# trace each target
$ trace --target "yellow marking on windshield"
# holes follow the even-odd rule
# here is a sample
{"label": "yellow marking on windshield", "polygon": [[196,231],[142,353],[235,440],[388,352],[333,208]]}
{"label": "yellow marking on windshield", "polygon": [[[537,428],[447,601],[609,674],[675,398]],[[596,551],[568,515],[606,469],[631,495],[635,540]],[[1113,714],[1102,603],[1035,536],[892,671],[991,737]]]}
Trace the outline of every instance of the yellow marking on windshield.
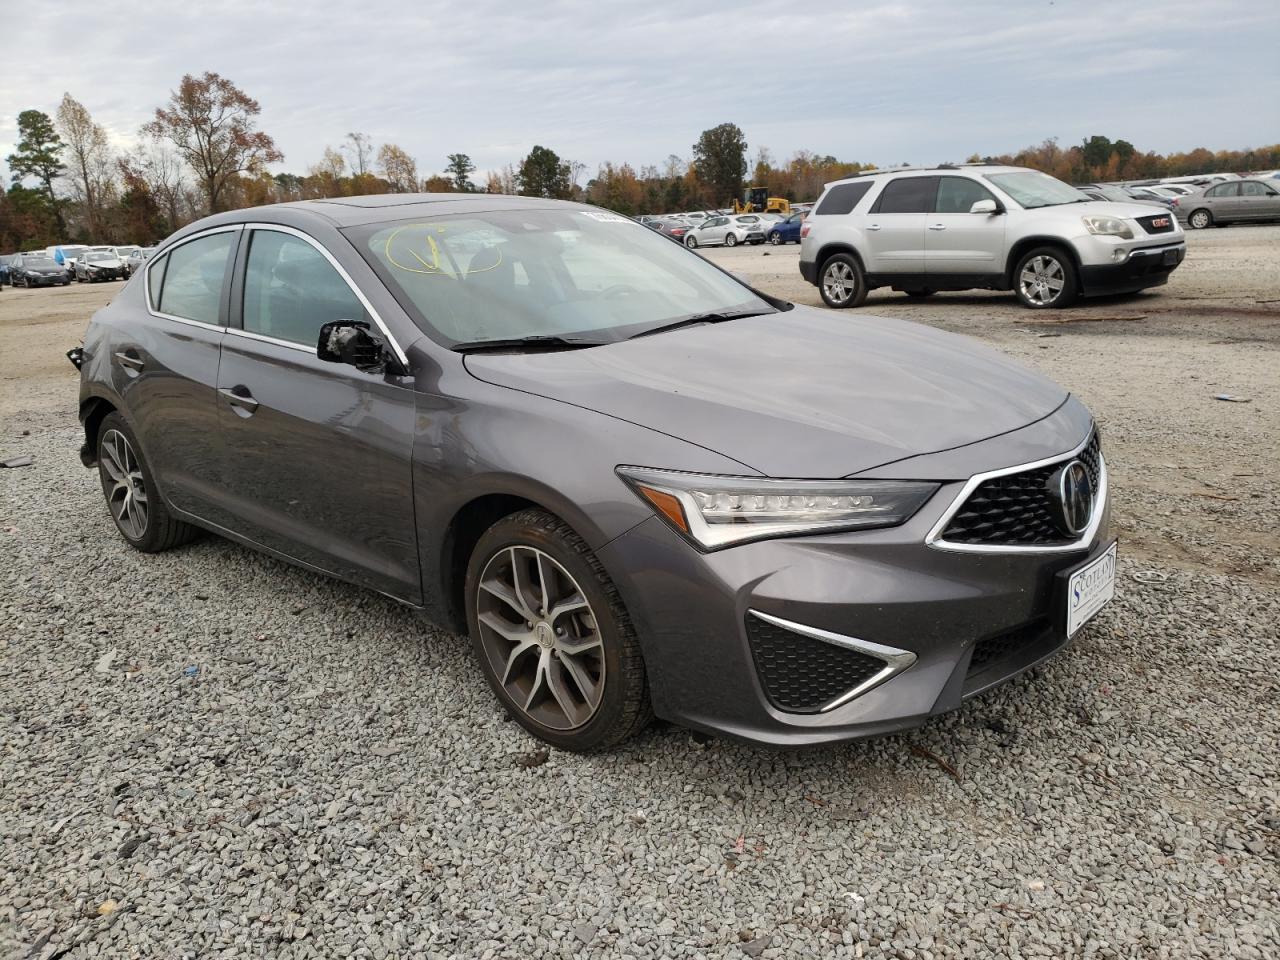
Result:
{"label": "yellow marking on windshield", "polygon": [[[445,276],[455,279],[460,278],[441,264],[441,250],[433,235],[426,235],[426,244],[429,249],[429,260],[406,243],[404,247],[408,254],[419,263],[421,267],[400,263],[392,252],[392,244],[404,231],[416,229],[434,229],[436,233],[446,232],[447,226],[430,226],[422,224],[412,224],[393,231],[388,237],[384,246],[384,255],[387,262],[393,266],[406,272],[430,276]],[[495,269],[502,264],[504,259],[501,247],[485,247],[485,249],[494,251],[498,259],[491,265],[475,269],[466,269],[461,273],[462,278]]]}

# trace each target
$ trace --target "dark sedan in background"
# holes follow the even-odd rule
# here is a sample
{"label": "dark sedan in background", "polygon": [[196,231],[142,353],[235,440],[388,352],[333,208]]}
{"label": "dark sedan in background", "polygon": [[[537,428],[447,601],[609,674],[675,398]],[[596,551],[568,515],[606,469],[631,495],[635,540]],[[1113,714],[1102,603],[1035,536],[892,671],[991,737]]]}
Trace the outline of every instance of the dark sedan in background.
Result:
{"label": "dark sedan in background", "polygon": [[639,731],[654,714],[702,730],[783,746],[836,741],[916,726],[1053,655],[1112,597],[1115,567],[1102,443],[1089,411],[1063,388],[974,340],[901,321],[798,306],[762,295],[694,253],[617,214],[580,204],[515,197],[393,194],[281,205],[219,214],[177,232],[91,322],[80,352],[84,463],[96,466],[111,517],[127,543],[147,553],[177,546],[202,528],[300,565],[381,592],[470,637],[481,670],[501,705],[529,732],[567,750],[604,749]]}
{"label": "dark sedan in background", "polygon": [[66,285],[70,283],[71,275],[67,270],[49,257],[37,256],[16,255],[9,261],[10,283],[14,286],[32,287],[43,286]]}

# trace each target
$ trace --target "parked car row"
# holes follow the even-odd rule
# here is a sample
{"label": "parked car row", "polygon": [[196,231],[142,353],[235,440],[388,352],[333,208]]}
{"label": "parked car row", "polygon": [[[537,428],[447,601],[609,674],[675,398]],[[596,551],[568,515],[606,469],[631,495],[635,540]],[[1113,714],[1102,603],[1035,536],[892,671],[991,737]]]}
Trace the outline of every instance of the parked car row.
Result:
{"label": "parked car row", "polygon": [[0,287],[6,284],[27,287],[67,285],[74,279],[78,282],[128,279],[146,260],[156,248],[133,245],[109,246],[62,245],[40,250],[34,250],[0,256]]}

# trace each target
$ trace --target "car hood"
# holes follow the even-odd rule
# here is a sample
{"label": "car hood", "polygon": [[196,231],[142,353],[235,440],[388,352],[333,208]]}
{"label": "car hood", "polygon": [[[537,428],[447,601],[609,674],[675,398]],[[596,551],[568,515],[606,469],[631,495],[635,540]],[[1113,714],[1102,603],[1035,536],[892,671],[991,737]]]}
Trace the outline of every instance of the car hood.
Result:
{"label": "car hood", "polygon": [[87,266],[91,268],[103,268],[110,269],[122,266],[122,261],[116,258],[94,261],[85,261]]}
{"label": "car hood", "polygon": [[[975,341],[918,324],[867,315],[798,307],[786,312],[688,328],[594,348],[556,352],[467,355],[464,364],[477,379],[586,408],[686,440],[726,456],[766,476],[821,479],[845,476],[904,458],[953,448],[1023,427],[1048,415],[1068,398],[1065,389]],[[679,468],[679,464],[641,464],[645,466]]]}
{"label": "car hood", "polygon": [[1157,215],[1160,211],[1169,212],[1168,207],[1158,201],[1135,201],[1130,202],[1110,201],[1094,201],[1074,205],[1068,209],[1078,209],[1081,215],[1105,215],[1119,218],[1132,219]]}

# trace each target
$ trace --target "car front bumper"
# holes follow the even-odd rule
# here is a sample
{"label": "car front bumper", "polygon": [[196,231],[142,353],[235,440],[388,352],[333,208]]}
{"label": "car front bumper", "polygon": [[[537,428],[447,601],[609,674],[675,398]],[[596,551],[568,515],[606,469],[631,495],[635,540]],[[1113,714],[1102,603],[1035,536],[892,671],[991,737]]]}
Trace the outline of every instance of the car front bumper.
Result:
{"label": "car front bumper", "polygon": [[68,282],[68,277],[65,275],[32,275],[28,274],[23,279],[24,284],[34,286],[46,286],[61,285]]}
{"label": "car front bumper", "polygon": [[[1110,505],[1105,495],[1096,507],[1098,522],[1088,543],[1059,552],[965,552],[925,545],[927,536],[964,488],[960,480],[946,483],[907,524],[889,529],[755,542],[705,554],[693,548],[660,519],[652,517],[597,552],[623,596],[641,638],[655,714],[683,725],[760,744],[798,746],[835,742],[909,729],[959,707],[965,700],[1018,675],[1066,646],[1066,574],[1109,548]],[[843,641],[853,641],[853,650],[879,649],[894,668],[878,680],[869,669],[836,694],[804,708],[786,700],[786,684],[821,684],[846,666]],[[826,634],[831,645],[806,636]]]}
{"label": "car front bumper", "polygon": [[1186,245],[1183,240],[1172,243],[1156,246],[1133,249],[1125,261],[1100,264],[1082,264],[1080,281],[1085,296],[1091,296],[1131,292],[1166,283],[1170,275],[1185,259]]}

